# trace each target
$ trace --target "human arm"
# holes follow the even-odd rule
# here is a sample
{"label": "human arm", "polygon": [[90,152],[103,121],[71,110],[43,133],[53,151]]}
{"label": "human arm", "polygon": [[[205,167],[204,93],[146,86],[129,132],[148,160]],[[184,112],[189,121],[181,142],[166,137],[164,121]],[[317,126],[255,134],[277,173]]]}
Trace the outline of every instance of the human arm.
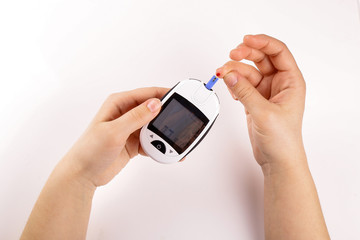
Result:
{"label": "human arm", "polygon": [[165,88],[145,88],[121,93],[112,94],[104,103],[84,133],[65,156],[61,160],[54,169],[44,187],[34,207],[20,239],[85,239],[90,214],[92,198],[97,187],[108,183],[127,164],[130,159],[139,154],[145,155],[139,143],[140,128],[154,118],[159,112],[161,105],[160,98],[169,90]]}
{"label": "human arm", "polygon": [[[314,183],[308,165],[301,134],[305,99],[305,81],[292,55],[285,44],[274,38],[264,35],[249,35],[244,37],[244,42],[230,52],[231,60],[217,70],[217,75],[223,78],[235,100],[239,100],[245,106],[249,135],[255,159],[263,170],[264,177],[265,239],[329,239],[329,237]],[[239,61],[244,59],[253,61],[257,68]]]}

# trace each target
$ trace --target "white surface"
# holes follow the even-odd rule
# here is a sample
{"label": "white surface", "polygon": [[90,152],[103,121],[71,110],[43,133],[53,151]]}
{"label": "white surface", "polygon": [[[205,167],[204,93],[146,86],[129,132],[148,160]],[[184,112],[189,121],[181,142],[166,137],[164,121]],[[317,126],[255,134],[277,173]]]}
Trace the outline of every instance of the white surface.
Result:
{"label": "white surface", "polygon": [[[48,1],[1,1],[0,6],[0,109],[1,113],[0,126],[0,239],[17,239],[41,189],[54,166],[81,134],[109,93],[147,86],[170,86],[187,77],[208,80],[216,69],[228,60],[228,52],[238,44],[246,33],[265,33],[283,40],[292,51],[307,81],[307,98],[303,132],[310,166],[317,186],[327,223],[332,239],[360,239],[360,205],[360,106],[360,26],[358,6],[355,0],[253,1],[211,1],[207,0],[141,1]],[[162,165],[147,158],[137,157],[108,185],[98,189],[94,199],[87,239],[259,239],[263,238],[262,213],[262,173],[253,158],[248,138],[243,108],[228,95],[225,85],[221,82],[214,86],[221,100],[221,113],[212,130],[195,151],[182,164]]]}

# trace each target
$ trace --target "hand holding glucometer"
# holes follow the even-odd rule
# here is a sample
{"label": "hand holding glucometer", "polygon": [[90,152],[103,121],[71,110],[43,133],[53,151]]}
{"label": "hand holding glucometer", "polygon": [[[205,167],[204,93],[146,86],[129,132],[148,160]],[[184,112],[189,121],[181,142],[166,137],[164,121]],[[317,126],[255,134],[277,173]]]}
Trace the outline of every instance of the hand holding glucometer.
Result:
{"label": "hand holding glucometer", "polygon": [[216,94],[212,89],[218,78],[214,75],[207,84],[204,83],[199,80],[190,78],[179,82],[161,99],[162,107],[160,113],[149,123],[142,127],[140,135],[140,143],[145,153],[155,160],[161,163],[172,163],[180,161],[198,145],[210,129],[218,116],[220,107],[219,100]]}

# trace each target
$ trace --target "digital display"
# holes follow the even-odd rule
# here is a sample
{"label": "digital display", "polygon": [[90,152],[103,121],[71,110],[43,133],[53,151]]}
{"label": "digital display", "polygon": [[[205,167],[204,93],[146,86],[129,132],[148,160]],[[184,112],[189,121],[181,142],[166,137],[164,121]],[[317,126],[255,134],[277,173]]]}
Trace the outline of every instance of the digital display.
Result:
{"label": "digital display", "polygon": [[164,105],[161,111],[157,117],[149,124],[149,129],[156,133],[165,140],[180,154],[194,141],[204,128],[208,122],[208,120],[204,114],[197,108],[187,100],[179,95],[175,93]]}

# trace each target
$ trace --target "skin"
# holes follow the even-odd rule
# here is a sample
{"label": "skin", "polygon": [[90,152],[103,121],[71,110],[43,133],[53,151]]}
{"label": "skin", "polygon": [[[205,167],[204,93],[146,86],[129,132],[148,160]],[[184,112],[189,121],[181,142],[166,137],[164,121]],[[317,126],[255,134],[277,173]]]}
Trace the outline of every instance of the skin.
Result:
{"label": "skin", "polygon": [[154,118],[159,112],[161,105],[160,98],[170,89],[164,88],[144,88],[126,92],[113,94],[108,97],[85,132],[57,165],[51,174],[40,195],[34,207],[20,239],[85,239],[90,214],[92,198],[97,187],[104,185],[113,179],[128,162],[132,158],[139,154],[145,155],[139,143],[140,128]]}
{"label": "skin", "polygon": [[[228,87],[229,91],[235,100],[239,100],[245,107],[249,135],[255,159],[262,169],[264,175],[265,239],[330,239],[320,205],[315,186],[308,165],[302,139],[302,121],[304,109],[306,87],[303,77],[292,55],[285,44],[278,40],[266,35],[246,35],[242,43],[230,52],[230,61],[216,71],[218,76],[223,78]],[[244,59],[254,62],[257,68],[241,62]]]}
{"label": "skin", "polygon": [[[265,239],[330,239],[328,234],[316,191],[308,166],[301,133],[305,96],[305,83],[292,55],[283,43],[266,35],[248,35],[240,45],[229,54],[232,60],[217,70],[217,74],[224,79],[234,99],[239,101],[245,106],[250,139],[255,158],[263,170],[265,185]],[[139,129],[150,121],[158,114],[161,104],[159,99],[170,89],[162,88],[144,88],[126,92],[112,94],[105,102],[85,132],[54,169],[40,194],[20,239],[85,239],[90,214],[92,198],[97,187],[107,184],[125,167],[129,160],[139,154],[145,155],[139,143]],[[249,65],[239,62],[242,58],[256,63],[257,69]]]}

